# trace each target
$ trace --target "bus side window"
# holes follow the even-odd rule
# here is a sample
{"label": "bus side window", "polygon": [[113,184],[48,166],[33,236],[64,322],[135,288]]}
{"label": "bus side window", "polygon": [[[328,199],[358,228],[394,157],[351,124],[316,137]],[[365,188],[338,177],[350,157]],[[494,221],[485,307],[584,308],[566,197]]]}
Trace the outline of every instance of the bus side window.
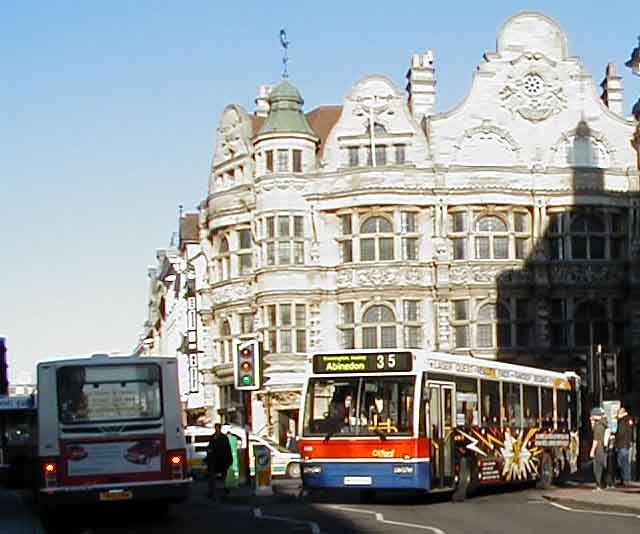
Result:
{"label": "bus side window", "polygon": [[503,407],[502,411],[503,417],[503,426],[514,428],[522,428],[522,415],[520,397],[520,384],[504,382],[502,383],[503,391]]}
{"label": "bus side window", "polygon": [[525,385],[523,386],[524,408],[524,425],[527,427],[535,427],[540,425],[540,419],[538,397],[538,386]]}
{"label": "bus side window", "polygon": [[542,417],[542,426],[548,428],[553,427],[554,412],[553,405],[553,389],[546,387],[541,387],[541,395]]}
{"label": "bus side window", "polygon": [[477,380],[463,377],[455,377],[456,389],[456,426],[463,426],[467,427],[479,424],[478,417],[478,403]]}
{"label": "bus side window", "polygon": [[569,394],[567,391],[561,390],[556,390],[557,410],[557,429],[562,430],[569,431],[569,404],[568,400]]}
{"label": "bus side window", "polygon": [[482,415],[482,427],[500,427],[500,405],[499,382],[487,380],[481,380],[481,391],[482,405],[481,409]]}

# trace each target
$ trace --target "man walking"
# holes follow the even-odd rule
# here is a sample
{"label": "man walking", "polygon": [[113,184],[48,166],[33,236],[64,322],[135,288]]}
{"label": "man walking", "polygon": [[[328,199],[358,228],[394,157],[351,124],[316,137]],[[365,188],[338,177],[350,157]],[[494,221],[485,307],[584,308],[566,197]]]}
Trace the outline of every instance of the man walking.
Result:
{"label": "man walking", "polygon": [[593,431],[593,439],[590,452],[590,456],[593,460],[593,467],[596,486],[595,491],[601,490],[604,483],[603,476],[603,472],[606,466],[606,455],[605,446],[608,442],[610,432],[605,417],[604,411],[600,406],[592,409],[590,417]]}
{"label": "man walking", "polygon": [[620,473],[623,486],[628,486],[630,481],[630,474],[631,468],[629,455],[630,451],[633,432],[633,420],[624,407],[620,407],[617,414],[617,429],[615,437],[615,447],[617,463]]}
{"label": "man walking", "polygon": [[[224,485],[227,476],[227,472],[233,461],[232,453],[230,443],[227,436],[221,432],[221,423],[214,424],[214,433],[209,442],[207,449],[208,489],[208,497],[215,498],[216,475],[220,474]],[[229,492],[228,488],[224,488],[225,493]]]}

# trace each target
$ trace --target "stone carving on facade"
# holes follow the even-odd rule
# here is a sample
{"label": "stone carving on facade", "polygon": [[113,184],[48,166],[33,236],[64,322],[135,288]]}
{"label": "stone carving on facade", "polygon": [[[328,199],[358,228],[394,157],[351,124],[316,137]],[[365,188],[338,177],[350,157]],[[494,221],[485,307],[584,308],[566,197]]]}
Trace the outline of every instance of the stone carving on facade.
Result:
{"label": "stone carving on facade", "polygon": [[538,298],[536,304],[536,339],[538,347],[546,347],[550,346],[549,324],[550,310],[549,303],[546,298]]}
{"label": "stone carving on facade", "polygon": [[442,238],[434,238],[433,241],[434,252],[434,256],[437,261],[446,261],[451,258],[450,249],[450,243],[448,239]]}
{"label": "stone carving on facade", "polygon": [[527,284],[531,282],[533,278],[532,272],[527,268],[522,268],[511,266],[508,267],[496,265],[479,265],[475,266],[465,265],[451,267],[449,275],[450,282],[455,285],[465,284],[487,284],[516,285]]}
{"label": "stone carving on facade", "polygon": [[[549,164],[559,166],[594,167],[599,168],[616,167],[615,149],[602,132],[595,130],[585,122],[581,121],[578,127],[563,134],[557,142],[549,150]],[[599,171],[598,177],[602,183],[602,175]]]}
{"label": "stone carving on facade", "polygon": [[508,75],[506,84],[499,94],[502,107],[508,110],[513,116],[518,115],[531,122],[539,122],[543,121],[567,108],[567,98],[564,91],[562,82],[557,73],[557,63],[547,58],[544,54],[527,52],[518,59],[512,62],[514,66],[512,73]]}
{"label": "stone carving on facade", "polygon": [[301,395],[299,391],[291,390],[285,391],[273,391],[269,392],[269,396],[272,409],[278,410],[285,409],[297,409],[300,407],[301,399]]}
{"label": "stone carving on facade", "polygon": [[337,285],[338,289],[373,286],[395,286],[416,285],[425,287],[432,285],[432,272],[423,268],[413,267],[389,267],[385,268],[377,267],[370,268],[366,268],[343,270],[339,271],[337,277]]}
{"label": "stone carving on facade", "polygon": [[264,178],[257,182],[255,187],[256,193],[259,193],[275,191],[304,191],[307,184],[302,180],[296,180],[290,177],[286,178],[282,177],[267,177],[269,178]]}
{"label": "stone carving on facade", "polygon": [[613,285],[622,283],[624,281],[625,273],[620,267],[612,265],[552,265],[549,269],[550,278],[552,283],[560,285],[580,286],[601,285]]}
{"label": "stone carving on facade", "polygon": [[323,344],[322,328],[320,310],[320,303],[316,301],[310,303],[309,308],[309,349],[317,350],[321,348]]}
{"label": "stone carving on facade", "polygon": [[437,303],[437,326],[438,350],[449,350],[452,346],[451,342],[450,303],[446,300],[442,300]]}
{"label": "stone carving on facade", "polygon": [[[491,123],[491,121],[484,119],[480,125],[466,130],[462,136],[453,146],[454,150],[453,161],[463,163],[463,162],[470,163],[476,160],[477,154],[472,154],[464,161],[460,161],[465,154],[465,149],[471,143],[490,144],[494,143],[498,145],[505,151],[511,154],[509,157],[511,163],[520,163],[520,158],[521,148],[511,134],[506,130]],[[494,160],[498,156],[494,154],[492,156]]]}
{"label": "stone carving on facade", "polygon": [[252,145],[250,140],[253,132],[251,122],[248,114],[243,108],[237,105],[229,105],[223,112],[217,132],[214,165],[218,165],[224,161],[243,155],[249,155],[252,150]]}
{"label": "stone carving on facade", "polygon": [[251,297],[251,288],[249,284],[245,283],[238,283],[236,284],[227,284],[217,288],[213,288],[210,293],[210,299],[213,306],[217,306],[228,302],[242,300]]}

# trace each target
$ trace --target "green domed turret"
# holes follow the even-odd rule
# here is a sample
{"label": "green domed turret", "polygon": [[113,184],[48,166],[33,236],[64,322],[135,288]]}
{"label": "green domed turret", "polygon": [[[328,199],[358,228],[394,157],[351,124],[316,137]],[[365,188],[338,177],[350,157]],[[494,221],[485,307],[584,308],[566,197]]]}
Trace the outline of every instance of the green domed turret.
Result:
{"label": "green domed turret", "polygon": [[302,106],[304,102],[297,88],[286,80],[284,80],[273,88],[269,96],[270,111],[267,119],[258,133],[258,137],[266,134],[287,133],[294,133],[310,135],[317,139],[316,133],[311,128],[302,110]]}

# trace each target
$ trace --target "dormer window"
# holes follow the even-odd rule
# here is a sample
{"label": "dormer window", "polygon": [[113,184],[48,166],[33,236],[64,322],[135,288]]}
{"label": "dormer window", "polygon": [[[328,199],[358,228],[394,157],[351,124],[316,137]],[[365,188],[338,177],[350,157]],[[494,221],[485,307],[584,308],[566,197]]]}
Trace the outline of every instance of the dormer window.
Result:
{"label": "dormer window", "polygon": [[[387,131],[385,127],[382,124],[378,123],[374,123],[374,135],[387,135]],[[369,134],[370,136],[371,130],[370,125],[368,125],[367,128],[367,134]]]}
{"label": "dormer window", "polygon": [[395,145],[395,163],[400,165],[405,163],[406,159],[406,150],[405,145]]}
{"label": "dormer window", "polygon": [[359,165],[359,147],[355,146],[351,146],[353,147],[348,147],[348,161],[349,167],[358,167]]}

